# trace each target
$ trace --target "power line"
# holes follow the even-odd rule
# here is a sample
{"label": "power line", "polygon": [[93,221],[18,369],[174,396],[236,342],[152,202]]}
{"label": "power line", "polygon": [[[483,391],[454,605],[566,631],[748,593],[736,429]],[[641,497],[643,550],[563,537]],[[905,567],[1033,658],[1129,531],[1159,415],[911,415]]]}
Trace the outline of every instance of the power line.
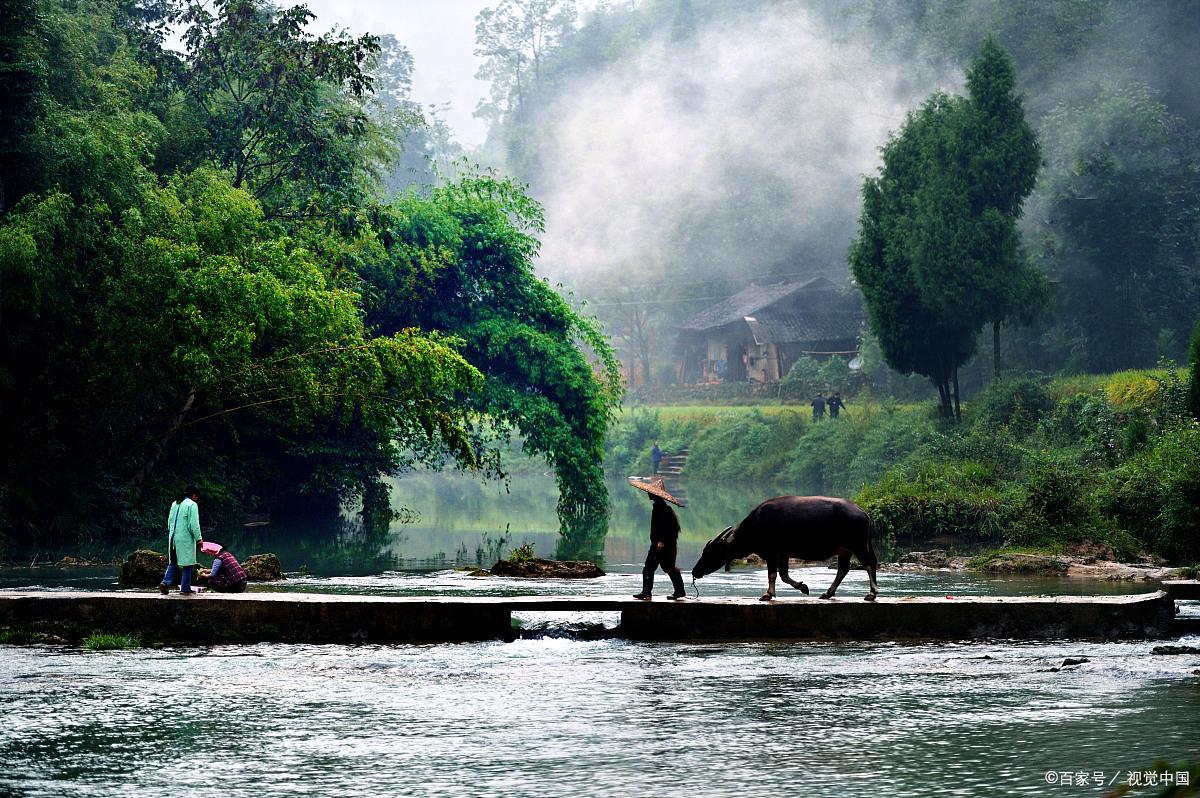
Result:
{"label": "power line", "polygon": [[[849,270],[827,269],[814,271],[810,270],[795,272],[777,272],[754,275],[742,275],[704,279],[690,279],[676,276],[674,279],[687,282],[694,285],[702,285],[720,282],[766,280],[772,279],[776,280],[791,277],[841,276],[847,274]],[[659,287],[662,283],[658,281],[639,284],[622,281],[622,286],[635,289]]]}
{"label": "power line", "polygon": [[[659,299],[595,302],[586,302],[589,307],[596,308],[676,304],[705,301],[713,301],[729,299],[737,293],[717,296],[694,297],[674,299]],[[831,270],[816,272],[809,271],[801,272],[767,274],[740,278],[745,282],[768,278],[778,278],[807,276],[811,277],[831,275],[841,276],[842,272],[836,272]],[[624,287],[636,290],[643,288],[647,289],[661,287],[661,283],[648,283],[641,286],[626,284]],[[731,281],[735,278],[715,278],[710,280],[689,282],[700,285],[711,283]]]}

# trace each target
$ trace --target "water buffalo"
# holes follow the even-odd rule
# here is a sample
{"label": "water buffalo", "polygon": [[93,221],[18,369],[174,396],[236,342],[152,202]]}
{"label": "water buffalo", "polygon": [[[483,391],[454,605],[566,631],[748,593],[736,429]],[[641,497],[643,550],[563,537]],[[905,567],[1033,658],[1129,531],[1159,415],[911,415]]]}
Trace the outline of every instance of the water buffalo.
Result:
{"label": "water buffalo", "polygon": [[700,578],[713,572],[734,559],[756,554],[764,558],[768,567],[768,590],[760,599],[766,602],[774,598],[777,570],[784,582],[808,594],[808,586],[789,577],[788,559],[821,560],[836,554],[838,558],[838,571],[835,579],[820,599],[831,599],[850,568],[851,553],[867,568],[871,591],[864,598],[872,602],[877,596],[876,570],[878,562],[872,547],[870,519],[860,507],[847,500],[818,496],[781,496],[764,501],[756,507],[737,525],[726,529],[707,544],[692,571],[693,578]]}

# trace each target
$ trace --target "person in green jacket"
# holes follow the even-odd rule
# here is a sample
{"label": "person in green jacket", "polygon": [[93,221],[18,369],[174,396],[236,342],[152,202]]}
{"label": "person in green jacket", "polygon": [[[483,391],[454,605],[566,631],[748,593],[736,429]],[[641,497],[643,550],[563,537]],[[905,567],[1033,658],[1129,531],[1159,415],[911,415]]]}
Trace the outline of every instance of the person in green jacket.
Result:
{"label": "person in green jacket", "polygon": [[167,520],[169,563],[159,587],[160,594],[166,595],[174,581],[177,569],[181,572],[180,581],[180,595],[190,595],[196,592],[191,589],[191,582],[194,568],[197,563],[197,547],[203,542],[200,527],[197,501],[199,497],[198,489],[189,483],[180,499],[172,503]]}

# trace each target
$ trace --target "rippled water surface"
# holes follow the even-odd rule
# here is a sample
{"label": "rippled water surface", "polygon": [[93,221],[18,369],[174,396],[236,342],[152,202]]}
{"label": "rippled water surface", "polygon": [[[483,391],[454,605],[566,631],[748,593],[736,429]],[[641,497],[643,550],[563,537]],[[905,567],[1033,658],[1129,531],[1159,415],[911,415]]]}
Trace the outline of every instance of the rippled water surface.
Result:
{"label": "rippled water surface", "polygon": [[[900,795],[1099,794],[1099,789],[1047,787],[1046,770],[1122,771],[1143,768],[1159,756],[1195,756],[1200,732],[1197,657],[1151,655],[1148,643],[897,645],[751,643],[688,645],[542,639],[464,645],[361,647],[268,645],[88,654],[49,648],[6,648],[0,654],[0,791],[23,795],[191,795],[748,796],[764,791],[816,795]],[[1082,665],[1054,671],[1066,655],[1090,659]]]}
{"label": "rippled water surface", "polygon": [[[0,647],[0,796],[423,796],[743,798],[747,796],[1102,795],[1106,787],[1048,784],[1046,772],[1103,773],[1104,781],[1148,768],[1156,758],[1200,760],[1200,655],[1154,655],[1155,642],[789,643],[661,644],[563,637],[564,630],[618,624],[616,614],[526,613],[517,619],[546,635],[538,639],[450,645],[340,646],[255,645],[150,649],[95,653],[68,646]],[[607,577],[582,582],[474,578],[458,570],[396,567],[419,560],[453,560],[506,532],[514,544],[529,540],[544,554],[554,548],[553,494],[521,485],[503,506],[492,490],[450,481],[407,500],[424,519],[360,550],[324,531],[306,535],[272,527],[225,540],[240,552],[277,551],[290,576],[286,583],[254,589],[392,595],[627,595],[638,589],[648,513],[644,497],[619,494],[605,547]],[[1157,583],[994,577],[948,572],[880,573],[883,595],[932,595],[950,601],[974,595],[1134,593],[1157,589]],[[755,503],[735,490],[692,486],[679,563],[689,568],[705,541]],[[0,589],[115,589],[115,568],[0,571]],[[766,584],[764,569],[740,569],[699,580],[701,596],[758,596]],[[818,594],[834,577],[825,566],[793,569]],[[838,599],[860,602],[866,575],[854,570],[842,585]],[[805,600],[781,584],[780,600]],[[1167,642],[1200,647],[1200,636]],[[1063,668],[1065,657],[1088,661]],[[1183,611],[1200,616],[1193,601]]]}
{"label": "rippled water surface", "polygon": [[[549,637],[504,643],[376,646],[302,646],[273,644],[92,653],[65,647],[0,647],[0,795],[156,795],[669,796],[747,796],[765,792],[814,795],[1100,795],[1099,786],[1047,785],[1046,771],[1103,772],[1108,778],[1145,768],[1161,756],[1176,760],[1200,756],[1200,655],[1152,655],[1153,642],[987,642],[958,644],[736,643],[679,645]],[[599,583],[474,579],[452,571],[317,578],[294,574],[286,589],[392,594],[623,593],[638,583],[633,564],[618,565]],[[1147,586],[1063,580],[1005,582],[945,572],[880,575],[885,594],[955,595],[1146,590]],[[755,595],[763,589],[764,571],[748,569],[702,579],[704,595]],[[584,622],[616,625],[615,615],[545,613],[522,616],[525,626],[560,629]],[[862,573],[853,572],[838,595],[853,601],[866,589]],[[805,568],[800,574],[815,589],[833,576],[827,568]],[[1089,660],[1062,668],[1066,657]],[[1200,646],[1194,636],[1173,643]]]}

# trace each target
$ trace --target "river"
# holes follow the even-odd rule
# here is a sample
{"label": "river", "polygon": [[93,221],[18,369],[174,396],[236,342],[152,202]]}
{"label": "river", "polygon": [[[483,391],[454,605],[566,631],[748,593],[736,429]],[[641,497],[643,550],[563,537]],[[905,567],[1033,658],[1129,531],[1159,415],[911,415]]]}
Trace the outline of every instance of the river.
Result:
{"label": "river", "polygon": [[[1154,642],[795,643],[769,642],[670,644],[629,642],[595,633],[618,622],[614,615],[545,613],[520,616],[527,634],[514,642],[378,646],[213,646],[93,652],[66,646],[0,646],[0,795],[45,796],[177,795],[500,796],[743,796],[763,792],[848,796],[929,795],[1100,795],[1125,780],[1159,758],[1200,760],[1200,655],[1154,655]],[[545,583],[471,577],[448,567],[458,551],[469,552],[507,530],[512,544],[533,541],[538,551],[553,550],[553,538],[539,537],[554,508],[531,491],[515,491],[532,513],[496,511],[492,487],[459,485],[443,499],[427,501],[420,520],[361,552],[297,538],[280,552],[291,578],[277,589],[405,595],[555,593],[624,594],[636,590],[648,502],[618,503],[604,553],[609,575],[598,581]],[[953,572],[881,573],[884,595],[1136,592],[1154,585],[1059,579],[1003,580]],[[41,570],[0,575],[0,590],[34,586],[114,589],[112,569]],[[720,572],[697,582],[702,596],[759,594],[766,582],[763,570]],[[717,509],[690,525],[706,501],[694,489],[684,512],[684,565],[721,525]],[[854,601],[866,590],[862,572],[851,572],[838,595]],[[820,567],[799,570],[816,594],[834,572]],[[245,532],[248,543],[283,541],[283,530]],[[1200,637],[1170,642],[1200,647]],[[1065,657],[1087,660],[1063,668]]]}

